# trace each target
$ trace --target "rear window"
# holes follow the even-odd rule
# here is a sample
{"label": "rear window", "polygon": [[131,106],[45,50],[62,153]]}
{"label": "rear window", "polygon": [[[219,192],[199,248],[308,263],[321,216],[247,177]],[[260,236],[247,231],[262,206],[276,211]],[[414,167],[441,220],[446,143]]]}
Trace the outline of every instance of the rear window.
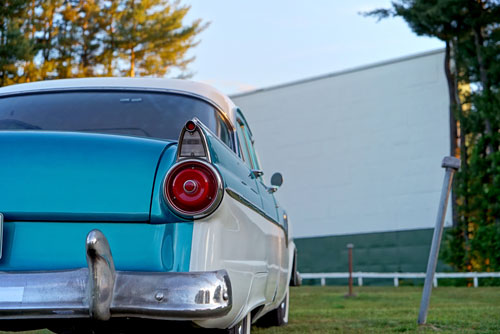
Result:
{"label": "rear window", "polygon": [[179,94],[135,91],[101,91],[58,92],[30,94],[0,98],[0,130],[74,131],[137,136],[173,140],[177,140],[181,130],[186,121],[195,117],[199,119],[230,147],[232,147],[227,126],[221,125],[222,121],[218,112],[213,106],[203,100]]}

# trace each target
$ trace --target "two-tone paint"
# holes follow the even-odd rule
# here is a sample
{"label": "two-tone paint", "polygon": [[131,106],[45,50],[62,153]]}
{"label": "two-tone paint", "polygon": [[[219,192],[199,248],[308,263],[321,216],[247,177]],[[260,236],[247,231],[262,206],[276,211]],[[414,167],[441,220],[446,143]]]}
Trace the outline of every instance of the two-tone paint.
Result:
{"label": "two-tone paint", "polygon": [[[4,216],[3,254],[0,260],[0,271],[14,273],[20,271],[49,271],[87,267],[85,248],[86,235],[93,229],[99,229],[108,239],[116,270],[151,272],[210,272],[225,270],[228,274],[232,288],[232,307],[227,315],[195,321],[201,327],[229,328],[253,312],[255,319],[280,305],[287,294],[295,248],[286,215],[271,193],[257,183],[262,182],[243,161],[237,145],[230,148],[208,130],[203,128],[211,163],[221,175],[223,184],[223,198],[217,209],[207,217],[195,220],[176,215],[165,201],[163,180],[177,159],[178,143],[171,141],[112,135],[32,131],[0,132],[0,211]],[[106,88],[163,91],[189,95],[205,100],[217,108],[232,127],[232,133],[237,143],[236,126],[237,108],[227,97],[206,85],[176,80],[138,79],[112,79],[64,80],[13,86],[0,89],[0,97],[27,94],[35,92]],[[269,210],[274,206],[276,214]]]}

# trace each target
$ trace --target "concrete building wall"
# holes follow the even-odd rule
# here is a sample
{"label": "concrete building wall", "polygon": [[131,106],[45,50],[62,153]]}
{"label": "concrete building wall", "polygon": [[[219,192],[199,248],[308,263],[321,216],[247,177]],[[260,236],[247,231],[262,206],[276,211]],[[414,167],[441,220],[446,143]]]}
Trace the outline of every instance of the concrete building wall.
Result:
{"label": "concrete building wall", "polygon": [[283,172],[285,182],[275,196],[287,210],[294,229],[294,237],[305,237],[427,228],[434,226],[443,174],[440,164],[443,157],[449,153],[449,120],[447,86],[443,69],[444,51],[435,51],[427,53],[238,95],[231,97],[245,114],[255,138],[266,180],[276,171]]}

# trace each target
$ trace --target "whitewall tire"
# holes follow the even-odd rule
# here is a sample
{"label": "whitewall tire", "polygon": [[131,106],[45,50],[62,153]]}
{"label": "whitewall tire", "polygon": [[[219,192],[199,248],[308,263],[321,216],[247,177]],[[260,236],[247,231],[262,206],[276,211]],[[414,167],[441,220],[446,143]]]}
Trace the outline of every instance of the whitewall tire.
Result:
{"label": "whitewall tire", "polygon": [[289,287],[287,287],[286,293],[284,298],[277,308],[270,311],[266,314],[260,319],[258,321],[258,326],[264,327],[279,326],[283,326],[288,324],[289,316]]}
{"label": "whitewall tire", "polygon": [[251,313],[248,313],[240,322],[233,327],[227,330],[227,334],[250,334],[251,332]]}

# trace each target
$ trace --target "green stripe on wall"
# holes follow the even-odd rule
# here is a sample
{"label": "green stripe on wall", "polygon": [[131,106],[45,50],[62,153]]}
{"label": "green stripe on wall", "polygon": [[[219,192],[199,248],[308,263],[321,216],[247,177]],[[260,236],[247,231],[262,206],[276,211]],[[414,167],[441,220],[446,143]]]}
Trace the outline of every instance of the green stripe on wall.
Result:
{"label": "green stripe on wall", "polygon": [[[295,242],[298,250],[298,271],[304,273],[327,272],[348,272],[348,255],[346,246],[349,242],[354,244],[353,255],[353,271],[374,272],[425,272],[433,233],[433,229],[419,229],[413,230],[357,234],[348,235],[302,238],[296,238]],[[437,270],[441,271],[446,268],[443,264],[439,262]]]}

